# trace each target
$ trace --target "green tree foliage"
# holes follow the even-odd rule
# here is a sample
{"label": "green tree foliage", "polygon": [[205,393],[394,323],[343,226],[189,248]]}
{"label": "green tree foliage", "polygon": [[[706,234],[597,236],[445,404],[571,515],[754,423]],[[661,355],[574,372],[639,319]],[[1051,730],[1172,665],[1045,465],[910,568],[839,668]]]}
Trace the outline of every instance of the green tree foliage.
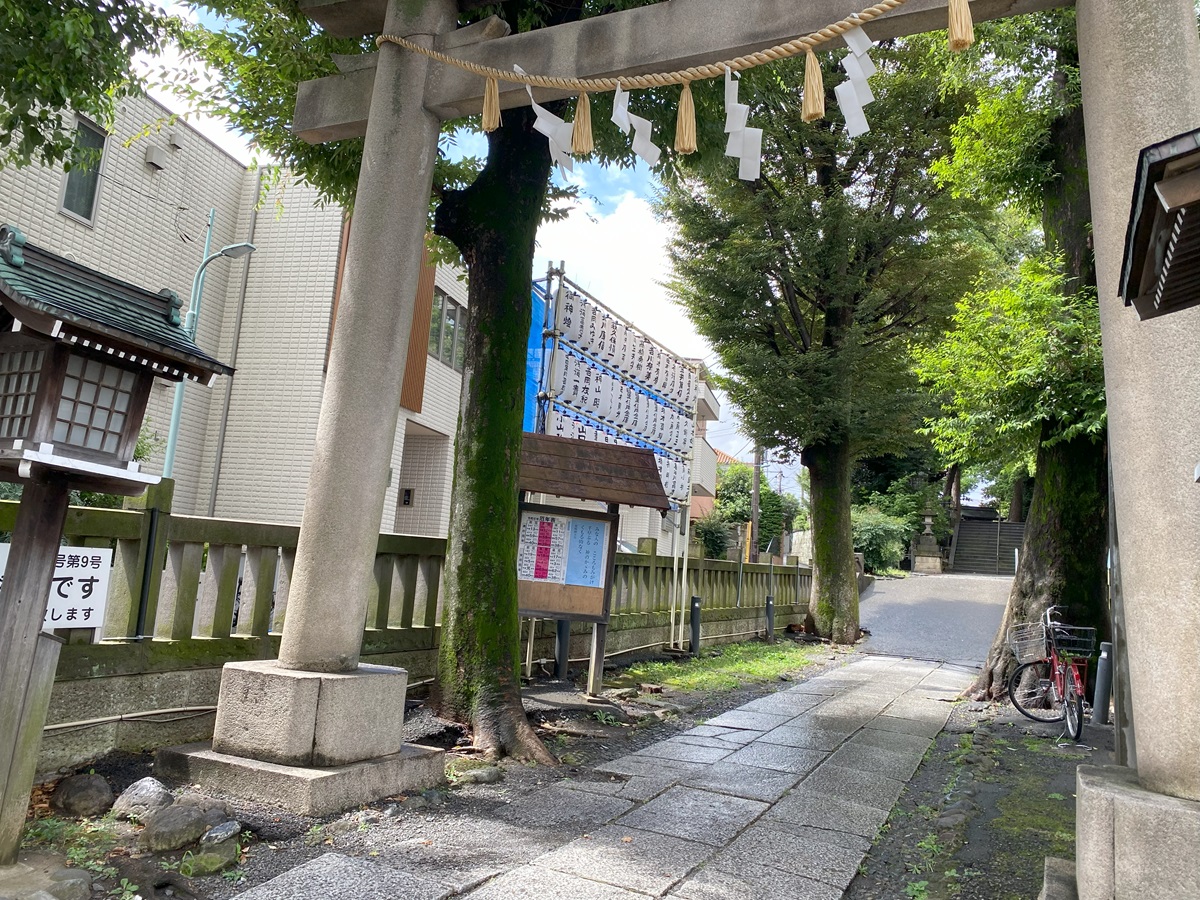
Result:
{"label": "green tree foliage", "polygon": [[695,521],[692,525],[693,533],[703,548],[705,557],[711,559],[724,559],[729,549],[731,539],[729,522],[719,511],[714,508],[709,513]]}
{"label": "green tree foliage", "polygon": [[[715,509],[726,523],[744,523],[752,520],[752,502],[753,466],[741,463],[731,463],[719,467]],[[778,553],[781,533],[791,531],[799,511],[799,501],[790,495],[782,495],[771,489],[765,475],[759,472],[759,552],[766,551],[774,541],[773,551]]]}
{"label": "green tree foliage", "polygon": [[75,150],[76,113],[105,126],[112,121],[117,100],[139,87],[132,61],[134,54],[159,48],[165,32],[166,19],[154,6],[141,0],[60,0],[0,0],[0,138],[0,164],[71,163]]}
{"label": "green tree foliage", "polygon": [[1102,436],[1106,419],[1098,303],[1092,290],[1068,293],[1060,258],[1027,259],[1005,283],[983,287],[964,296],[957,305],[952,328],[939,343],[915,351],[919,373],[942,399],[943,416],[932,420],[929,430],[938,449],[951,459],[965,463],[1004,458],[1015,447],[1027,455],[1035,451],[1046,421],[1056,425],[1048,440],[1049,445],[1081,435]]}
{"label": "green tree foliage", "polygon": [[[746,74],[740,90],[754,120],[765,122],[762,178],[752,184],[731,180],[727,168],[704,163],[670,180],[658,208],[679,227],[671,252],[675,276],[670,286],[701,333],[715,345],[727,376],[721,381],[751,433],[765,445],[799,455],[811,473],[815,572],[812,611],[820,632],[849,643],[858,637],[857,590],[853,567],[849,502],[851,465],[855,458],[901,450],[912,442],[925,400],[910,369],[909,346],[937,331],[983,265],[977,226],[987,213],[940,187],[930,172],[931,163],[951,152],[950,128],[968,107],[971,92],[947,91],[919,45],[899,42],[874,51],[881,71],[872,82],[878,100],[868,109],[873,130],[855,140],[847,137],[832,96],[827,98],[828,120],[809,124],[800,119],[801,65],[789,62]],[[828,53],[826,85],[838,82]]]}

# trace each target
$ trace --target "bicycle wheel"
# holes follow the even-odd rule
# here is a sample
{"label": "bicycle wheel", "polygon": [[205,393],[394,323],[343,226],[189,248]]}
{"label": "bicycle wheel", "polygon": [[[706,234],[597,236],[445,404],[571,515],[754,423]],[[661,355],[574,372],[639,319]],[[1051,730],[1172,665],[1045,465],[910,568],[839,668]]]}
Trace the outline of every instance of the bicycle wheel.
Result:
{"label": "bicycle wheel", "polygon": [[1013,673],[1009,681],[1008,688],[1009,697],[1017,710],[1030,719],[1042,722],[1053,722],[1062,721],[1064,717],[1063,705],[1053,686],[1053,675],[1049,661],[1043,660],[1020,665]]}
{"label": "bicycle wheel", "polygon": [[1073,668],[1068,667],[1065,680],[1065,696],[1063,704],[1063,709],[1066,722],[1068,736],[1074,741],[1079,741],[1081,737],[1083,728],[1083,707],[1084,701],[1082,689],[1077,680],[1077,674]]}

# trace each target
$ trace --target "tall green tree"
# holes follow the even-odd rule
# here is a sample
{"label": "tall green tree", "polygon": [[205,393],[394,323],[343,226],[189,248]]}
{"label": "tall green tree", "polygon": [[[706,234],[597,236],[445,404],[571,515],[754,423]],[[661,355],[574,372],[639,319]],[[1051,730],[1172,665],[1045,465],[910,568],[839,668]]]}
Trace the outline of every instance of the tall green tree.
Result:
{"label": "tall green tree", "polygon": [[[764,473],[759,472],[759,509],[758,550],[764,553],[774,543],[774,552],[780,552],[782,533],[791,531],[799,511],[799,500],[788,494],[781,494],[772,489]],[[752,486],[754,475],[754,467],[744,463],[730,463],[719,467],[714,509],[728,523],[745,523],[752,520]]]}
{"label": "tall green tree", "polygon": [[1026,525],[1024,546],[1004,616],[973,692],[979,696],[1001,697],[1015,662],[1005,640],[1009,624],[1036,620],[1048,605],[1062,605],[1064,618],[1076,624],[1108,629],[1105,575],[1107,472],[1103,387],[1095,291],[1095,271],[1090,242],[1091,217],[1073,9],[1012,18],[980,27],[980,43],[969,56],[948,66],[950,84],[977,83],[982,99],[976,112],[955,127],[955,154],[939,166],[939,173],[955,192],[980,196],[1038,217],[1049,257],[1027,261],[1011,284],[981,286],[958,313],[962,333],[952,336],[945,350],[975,359],[980,368],[973,372],[965,358],[953,379],[932,356],[934,380],[945,389],[947,418],[933,424],[940,441],[961,461],[1002,461],[1022,452],[1034,458],[1036,475]]}
{"label": "tall green tree", "polygon": [[[801,121],[801,66],[792,62],[745,75],[741,89],[754,121],[765,123],[762,177],[754,182],[732,181],[722,169],[703,164],[670,180],[658,207],[679,229],[670,250],[675,274],[670,286],[699,331],[715,346],[726,374],[722,384],[757,441],[799,456],[810,473],[814,571],[810,612],[820,633],[844,644],[859,638],[858,595],[851,532],[851,473],[855,459],[904,449],[919,424],[922,397],[909,366],[909,344],[936,332],[978,272],[982,261],[976,229],[984,211],[938,186],[930,171],[931,163],[951,153],[950,128],[968,108],[970,92],[946,91],[923,50],[911,41],[875,49],[881,73],[871,81],[878,100],[867,109],[872,131],[855,139],[848,137],[831,93],[827,98],[828,119],[810,124]],[[825,84],[839,81],[828,58]]]}
{"label": "tall green tree", "polygon": [[40,162],[47,164],[81,162],[76,153],[76,113],[104,126],[110,124],[119,98],[137,89],[140,82],[132,60],[137,53],[155,51],[162,45],[167,18],[145,0],[62,0],[56,3],[43,0],[0,0],[0,161],[0,165]]}

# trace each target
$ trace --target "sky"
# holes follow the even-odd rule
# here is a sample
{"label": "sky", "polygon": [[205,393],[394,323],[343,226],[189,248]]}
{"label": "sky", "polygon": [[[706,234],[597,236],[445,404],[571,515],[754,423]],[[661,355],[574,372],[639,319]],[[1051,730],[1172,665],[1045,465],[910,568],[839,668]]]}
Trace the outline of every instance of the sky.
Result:
{"label": "sky", "polygon": [[[667,247],[672,233],[670,224],[656,219],[651,204],[658,182],[641,160],[634,168],[624,169],[577,161],[566,180],[579,188],[581,199],[563,221],[545,223],[539,228],[532,277],[543,277],[549,265],[562,264],[567,277],[617,313],[676,354],[713,365],[717,359],[707,341],[699,335],[664,285],[671,275]],[[185,116],[189,124],[244,164],[272,162],[253,148],[245,136],[228,129],[222,121],[187,111],[176,96],[152,90],[150,95],[172,111]],[[735,410],[718,394],[722,407],[720,421],[709,424],[707,436],[710,445],[745,461],[753,460],[753,443],[739,431]],[[768,461],[765,470],[771,485],[796,494],[795,467]],[[456,137],[455,152],[465,155],[486,156],[486,141],[481,133],[461,132]],[[176,52],[169,51],[159,58],[139,60],[145,71],[165,65],[174,69],[186,65]],[[175,2],[161,4],[170,12],[197,21],[196,14]],[[211,19],[205,25],[219,26],[219,20]]]}

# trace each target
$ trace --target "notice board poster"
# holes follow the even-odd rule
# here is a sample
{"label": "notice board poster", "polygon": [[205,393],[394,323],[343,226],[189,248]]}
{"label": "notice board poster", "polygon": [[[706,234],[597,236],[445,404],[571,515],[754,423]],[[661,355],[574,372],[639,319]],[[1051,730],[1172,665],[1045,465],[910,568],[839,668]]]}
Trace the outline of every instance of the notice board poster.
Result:
{"label": "notice board poster", "polygon": [[558,515],[524,512],[521,517],[518,551],[518,580],[542,582],[597,588],[603,588],[606,568],[610,526],[609,522]]}
{"label": "notice board poster", "polygon": [[544,510],[522,510],[520,522],[517,564],[521,614],[526,616],[567,618],[603,621],[607,618],[606,602],[614,521],[571,515],[570,511],[548,512]]}

